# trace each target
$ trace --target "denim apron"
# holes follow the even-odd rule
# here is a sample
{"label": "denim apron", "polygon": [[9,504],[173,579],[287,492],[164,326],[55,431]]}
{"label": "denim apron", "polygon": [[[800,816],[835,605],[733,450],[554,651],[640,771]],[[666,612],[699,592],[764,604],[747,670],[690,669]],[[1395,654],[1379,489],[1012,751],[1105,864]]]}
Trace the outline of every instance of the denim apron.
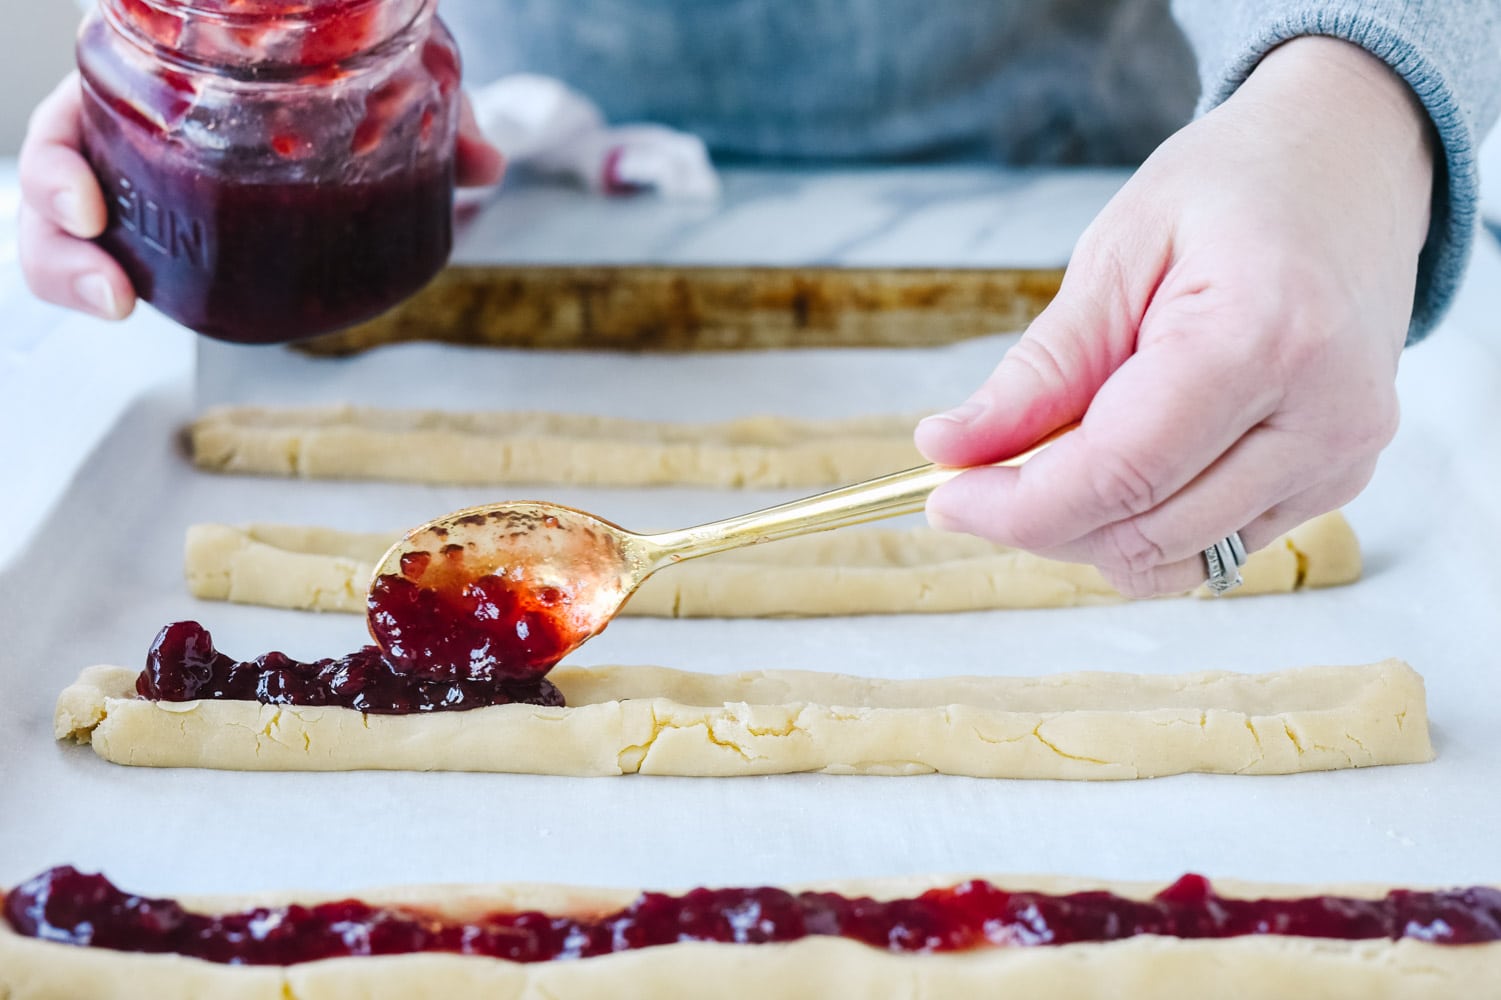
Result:
{"label": "denim apron", "polygon": [[1191,115],[1198,86],[1192,54],[1168,12],[1168,0],[441,0],[440,11],[460,40],[471,85],[521,70],[558,77],[598,102],[611,122],[653,121],[695,133],[721,158],[856,160],[991,158],[1012,163],[1129,163],[1139,161]]}

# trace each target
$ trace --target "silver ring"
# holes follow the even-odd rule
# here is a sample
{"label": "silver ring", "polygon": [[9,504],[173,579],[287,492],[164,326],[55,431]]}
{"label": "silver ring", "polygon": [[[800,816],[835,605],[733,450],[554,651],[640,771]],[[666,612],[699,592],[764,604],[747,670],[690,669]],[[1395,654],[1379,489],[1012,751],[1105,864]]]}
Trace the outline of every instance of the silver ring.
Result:
{"label": "silver ring", "polygon": [[1203,551],[1208,574],[1208,588],[1214,596],[1220,596],[1240,586],[1244,581],[1239,569],[1246,562],[1248,553],[1238,531],[1231,534]]}

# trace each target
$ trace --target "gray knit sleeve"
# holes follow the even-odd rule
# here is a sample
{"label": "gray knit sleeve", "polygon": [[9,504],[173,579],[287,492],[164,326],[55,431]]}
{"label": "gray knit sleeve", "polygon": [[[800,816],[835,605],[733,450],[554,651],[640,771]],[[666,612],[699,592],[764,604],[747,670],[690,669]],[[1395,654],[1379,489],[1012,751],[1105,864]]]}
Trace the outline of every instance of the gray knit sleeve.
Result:
{"label": "gray knit sleeve", "polygon": [[1476,153],[1480,141],[1495,121],[1501,101],[1501,0],[1173,0],[1173,12],[1197,52],[1202,84],[1201,113],[1227,99],[1272,47],[1302,35],[1328,35],[1355,43],[1390,65],[1411,87],[1431,117],[1445,153],[1437,175],[1430,231],[1420,258],[1417,292],[1408,343],[1425,336],[1446,310],[1463,272],[1474,237],[1478,196]]}

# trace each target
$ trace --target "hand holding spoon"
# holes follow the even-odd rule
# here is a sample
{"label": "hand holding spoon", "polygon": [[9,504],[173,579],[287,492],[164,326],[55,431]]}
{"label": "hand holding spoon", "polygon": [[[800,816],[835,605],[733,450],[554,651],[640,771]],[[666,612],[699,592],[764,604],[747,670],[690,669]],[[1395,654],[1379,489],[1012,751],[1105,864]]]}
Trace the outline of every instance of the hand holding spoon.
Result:
{"label": "hand holding spoon", "polygon": [[[410,673],[436,680],[527,681],[542,677],[559,660],[606,627],[632,593],[654,572],[681,561],[731,549],[920,511],[932,490],[966,470],[930,464],[739,516],[684,529],[648,534],[634,533],[588,513],[560,505],[529,501],[503,502],[459,510],[414,528],[388,550],[375,570],[368,597],[370,632],[392,661]],[[1067,427],[998,466],[1018,466],[1072,428]]]}

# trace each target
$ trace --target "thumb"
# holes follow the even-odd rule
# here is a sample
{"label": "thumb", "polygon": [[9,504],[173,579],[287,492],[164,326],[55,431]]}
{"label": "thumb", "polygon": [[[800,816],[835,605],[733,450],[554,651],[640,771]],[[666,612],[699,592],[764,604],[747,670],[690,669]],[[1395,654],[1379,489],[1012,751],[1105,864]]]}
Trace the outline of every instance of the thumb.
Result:
{"label": "thumb", "polygon": [[1134,304],[1119,268],[1093,268],[1077,253],[1056,296],[968,401],[948,411],[924,419],[915,430],[915,446],[931,461],[950,466],[972,466],[1004,460],[1027,449],[1057,428],[1082,418],[1097,390],[1134,349],[1135,332],[1146,303]]}

